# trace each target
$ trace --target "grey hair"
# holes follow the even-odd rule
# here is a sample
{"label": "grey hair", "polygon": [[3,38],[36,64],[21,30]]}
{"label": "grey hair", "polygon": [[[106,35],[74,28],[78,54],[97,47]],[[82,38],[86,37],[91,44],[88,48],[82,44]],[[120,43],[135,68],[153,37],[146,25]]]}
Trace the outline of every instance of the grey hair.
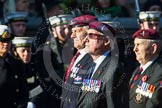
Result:
{"label": "grey hair", "polygon": [[157,54],[159,54],[162,48],[162,40],[156,40],[148,39],[146,40],[147,42],[149,47],[151,47],[151,45],[155,43],[155,45],[156,43],[158,47],[157,50]]}

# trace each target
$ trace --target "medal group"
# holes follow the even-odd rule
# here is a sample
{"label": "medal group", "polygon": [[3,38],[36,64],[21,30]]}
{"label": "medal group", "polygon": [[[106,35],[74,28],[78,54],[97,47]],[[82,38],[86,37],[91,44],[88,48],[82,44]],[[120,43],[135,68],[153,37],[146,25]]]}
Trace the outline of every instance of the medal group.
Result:
{"label": "medal group", "polygon": [[83,91],[87,91],[94,92],[98,93],[100,89],[101,85],[101,81],[99,80],[98,80],[84,79],[83,82],[83,84],[81,88]]}
{"label": "medal group", "polygon": [[154,92],[156,87],[153,85],[145,82],[141,80],[138,85],[136,91],[137,94],[136,99],[138,102],[142,99],[142,95],[146,97],[151,98]]}

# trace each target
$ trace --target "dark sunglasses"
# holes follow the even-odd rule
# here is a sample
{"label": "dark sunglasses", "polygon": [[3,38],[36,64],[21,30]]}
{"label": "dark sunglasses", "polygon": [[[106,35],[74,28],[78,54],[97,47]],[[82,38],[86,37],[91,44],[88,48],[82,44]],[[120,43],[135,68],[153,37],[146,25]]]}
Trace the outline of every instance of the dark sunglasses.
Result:
{"label": "dark sunglasses", "polygon": [[87,34],[88,38],[95,39],[103,38],[104,37],[105,39],[105,35],[101,35],[92,33],[88,33],[90,34]]}

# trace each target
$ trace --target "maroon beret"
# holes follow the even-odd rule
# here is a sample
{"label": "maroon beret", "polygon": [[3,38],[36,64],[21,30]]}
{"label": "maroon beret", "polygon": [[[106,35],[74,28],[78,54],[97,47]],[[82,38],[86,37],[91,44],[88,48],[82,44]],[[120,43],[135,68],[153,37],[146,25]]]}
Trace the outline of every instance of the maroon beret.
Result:
{"label": "maroon beret", "polygon": [[108,29],[111,33],[112,35],[113,33],[114,38],[116,34],[114,29],[109,25],[108,24],[96,21],[97,22],[93,22],[89,24],[89,29],[94,29],[102,33],[102,34],[107,35],[107,34]]}
{"label": "maroon beret", "polygon": [[95,21],[97,21],[97,17],[90,15],[83,15],[78,17],[77,17],[72,20],[70,25],[75,26],[88,26],[89,23]]}
{"label": "maroon beret", "polygon": [[151,29],[145,29],[143,30],[139,30],[134,33],[133,36],[134,40],[135,38],[148,39],[160,39],[160,35],[158,31]]}

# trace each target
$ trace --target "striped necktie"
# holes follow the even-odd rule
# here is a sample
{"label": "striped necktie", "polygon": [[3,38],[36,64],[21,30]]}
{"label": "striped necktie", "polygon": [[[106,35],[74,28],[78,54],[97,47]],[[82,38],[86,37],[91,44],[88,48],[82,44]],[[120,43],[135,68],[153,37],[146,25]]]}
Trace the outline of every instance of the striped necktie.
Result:
{"label": "striped necktie", "polygon": [[133,79],[133,80],[130,87],[132,89],[135,83],[138,79],[140,75],[143,70],[143,69],[144,68],[140,67]]}
{"label": "striped necktie", "polygon": [[80,52],[77,52],[73,57],[68,68],[67,73],[66,71],[65,82],[66,82],[70,74],[71,70],[72,67],[77,58],[80,54]]}

